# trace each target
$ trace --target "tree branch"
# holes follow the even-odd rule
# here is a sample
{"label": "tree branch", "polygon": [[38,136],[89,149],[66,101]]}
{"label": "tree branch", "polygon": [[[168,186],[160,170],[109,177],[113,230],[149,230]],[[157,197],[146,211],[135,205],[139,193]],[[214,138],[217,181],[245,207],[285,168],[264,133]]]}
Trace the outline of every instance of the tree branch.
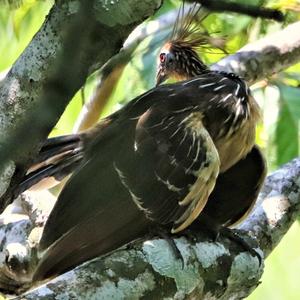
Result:
{"label": "tree branch", "polygon": [[261,17],[267,19],[273,19],[277,21],[283,21],[284,17],[283,13],[278,10],[262,7],[259,5],[255,5],[235,2],[223,0],[186,0],[189,2],[195,2],[199,3],[204,7],[209,10],[216,12],[234,12],[239,14],[243,14],[254,17]]}
{"label": "tree branch", "polygon": [[212,69],[235,73],[238,74],[249,82],[253,83],[279,72],[300,61],[300,35],[298,34],[300,31],[300,21],[287,26],[285,29],[269,35],[240,49],[238,52],[223,59],[213,66]]}

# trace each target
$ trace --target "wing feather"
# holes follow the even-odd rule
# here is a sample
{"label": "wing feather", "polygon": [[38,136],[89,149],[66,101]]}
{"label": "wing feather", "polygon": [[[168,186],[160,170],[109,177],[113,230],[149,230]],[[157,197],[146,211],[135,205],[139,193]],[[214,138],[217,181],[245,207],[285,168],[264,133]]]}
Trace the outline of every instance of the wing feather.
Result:
{"label": "wing feather", "polygon": [[[141,206],[148,211],[150,216],[153,220],[162,224],[174,223],[172,232],[178,232],[189,226],[202,211],[215,184],[220,165],[218,153],[210,136],[202,122],[202,113],[184,110],[178,113],[164,109],[163,105],[150,107],[139,119],[136,126],[135,147],[136,155],[134,164],[143,165],[143,184],[136,184],[136,168],[123,171],[125,183],[142,201]],[[146,186],[149,181],[149,190]]]}

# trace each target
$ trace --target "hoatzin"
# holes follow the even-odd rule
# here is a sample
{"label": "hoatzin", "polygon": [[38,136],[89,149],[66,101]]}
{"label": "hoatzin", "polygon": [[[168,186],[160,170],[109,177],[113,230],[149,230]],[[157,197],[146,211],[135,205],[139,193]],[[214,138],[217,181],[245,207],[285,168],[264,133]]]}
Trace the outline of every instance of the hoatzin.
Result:
{"label": "hoatzin", "polygon": [[60,194],[45,226],[39,245],[41,259],[32,280],[40,280],[63,272],[91,258],[101,255],[144,235],[153,226],[161,226],[173,233],[183,232],[194,220],[211,220],[218,225],[230,225],[242,218],[253,205],[265,174],[264,161],[258,148],[254,146],[256,122],[259,118],[259,109],[245,82],[236,75],[220,72],[210,71],[197,55],[195,49],[202,41],[193,37],[189,21],[175,30],[171,40],[165,44],[159,56],[160,62],[157,78],[158,84],[170,76],[185,80],[174,84],[160,85],[132,100],[120,110],[101,120],[95,128],[79,134],[59,137],[48,140],[42,149],[36,165],[23,181],[17,193],[48,176],[63,176],[74,171]]}

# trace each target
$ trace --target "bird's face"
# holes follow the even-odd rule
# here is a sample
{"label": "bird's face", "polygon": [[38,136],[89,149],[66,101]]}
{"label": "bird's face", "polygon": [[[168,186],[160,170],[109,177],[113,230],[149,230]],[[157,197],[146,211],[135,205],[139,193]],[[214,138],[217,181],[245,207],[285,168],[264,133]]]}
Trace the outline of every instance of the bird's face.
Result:
{"label": "bird's face", "polygon": [[200,59],[196,52],[192,48],[187,46],[182,43],[174,43],[170,42],[165,44],[162,48],[159,54],[158,61],[158,68],[156,78],[156,85],[160,84],[168,79],[173,79],[177,81],[180,81],[192,78],[200,74],[207,68]]}
{"label": "bird's face", "polygon": [[158,57],[158,68],[156,78],[156,85],[158,85],[165,81],[169,78],[175,75],[178,68],[176,61],[176,58],[170,46],[167,43],[161,50]]}

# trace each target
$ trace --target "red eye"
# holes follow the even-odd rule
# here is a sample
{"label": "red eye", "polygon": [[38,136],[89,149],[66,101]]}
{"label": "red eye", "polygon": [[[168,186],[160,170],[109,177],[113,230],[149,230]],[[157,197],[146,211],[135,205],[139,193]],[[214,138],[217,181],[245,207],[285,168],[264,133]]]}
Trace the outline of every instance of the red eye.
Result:
{"label": "red eye", "polygon": [[161,53],[159,56],[161,64],[162,63],[164,63],[166,59],[166,54],[165,53]]}

